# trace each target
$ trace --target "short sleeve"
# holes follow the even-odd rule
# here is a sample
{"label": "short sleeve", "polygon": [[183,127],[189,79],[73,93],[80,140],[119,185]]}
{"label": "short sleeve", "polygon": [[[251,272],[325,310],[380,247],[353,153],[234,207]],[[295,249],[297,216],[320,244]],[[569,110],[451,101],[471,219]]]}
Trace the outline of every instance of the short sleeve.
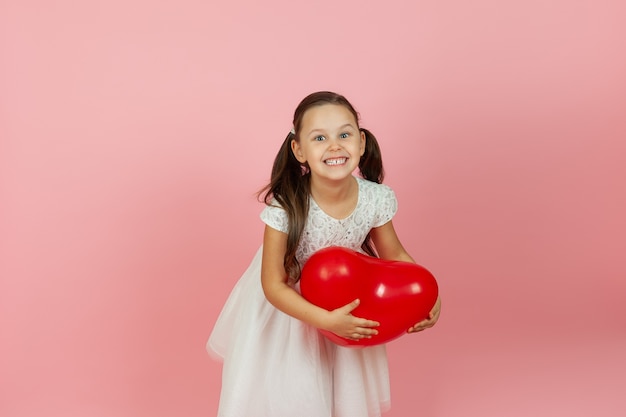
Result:
{"label": "short sleeve", "polygon": [[261,213],[260,217],[263,222],[269,226],[281,232],[286,233],[288,232],[288,221],[287,214],[284,209],[280,206],[276,200],[272,200],[270,205],[267,205]]}
{"label": "short sleeve", "polygon": [[376,188],[375,197],[376,215],[374,220],[373,227],[379,227],[389,222],[396,214],[398,207],[396,196],[394,191],[388,186],[383,184],[379,184]]}

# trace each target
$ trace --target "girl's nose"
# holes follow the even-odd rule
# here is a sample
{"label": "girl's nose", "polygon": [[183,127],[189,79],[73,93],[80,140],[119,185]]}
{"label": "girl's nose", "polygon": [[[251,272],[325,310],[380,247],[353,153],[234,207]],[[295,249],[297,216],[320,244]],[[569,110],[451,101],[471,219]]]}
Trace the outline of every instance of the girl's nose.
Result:
{"label": "girl's nose", "polygon": [[335,149],[339,149],[341,146],[339,140],[336,138],[332,138],[329,142],[329,148],[334,150]]}

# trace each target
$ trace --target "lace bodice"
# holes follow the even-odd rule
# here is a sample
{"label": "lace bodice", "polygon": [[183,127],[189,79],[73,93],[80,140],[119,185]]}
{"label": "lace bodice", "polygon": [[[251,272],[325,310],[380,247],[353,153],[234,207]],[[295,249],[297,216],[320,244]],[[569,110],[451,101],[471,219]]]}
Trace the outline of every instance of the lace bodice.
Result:
{"label": "lace bodice", "polygon": [[[347,217],[341,220],[331,217],[322,210],[312,198],[310,199],[309,212],[301,240],[296,253],[297,260],[303,265],[313,253],[320,249],[330,246],[340,246],[361,251],[361,245],[372,228],[381,226],[390,221],[397,211],[397,202],[395,194],[391,188],[383,184],[378,184],[355,176],[358,182],[359,192],[357,204],[353,212]],[[286,233],[288,229],[287,213],[274,200],[271,205],[264,208],[260,215],[261,219],[272,228]]]}

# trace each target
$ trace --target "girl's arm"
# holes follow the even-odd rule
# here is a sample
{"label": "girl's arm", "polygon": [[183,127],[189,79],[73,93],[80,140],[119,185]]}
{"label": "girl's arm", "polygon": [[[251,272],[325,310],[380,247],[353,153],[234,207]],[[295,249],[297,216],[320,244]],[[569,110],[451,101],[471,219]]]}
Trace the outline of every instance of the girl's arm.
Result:
{"label": "girl's arm", "polygon": [[416,263],[413,259],[407,252],[402,245],[394,229],[392,221],[390,221],[385,224],[370,231],[370,235],[380,258],[383,259],[409,262],[412,263]]}
{"label": "girl's arm", "polygon": [[[384,259],[411,262],[416,263],[406,251],[402,245],[397,235],[393,226],[392,221],[390,221],[384,225],[371,230],[370,235],[375,246],[379,256]],[[441,299],[438,297],[434,306],[430,313],[428,318],[416,324],[407,330],[410,333],[418,332],[434,326],[439,318],[441,306]]]}
{"label": "girl's arm", "polygon": [[350,312],[359,305],[358,299],[333,311],[326,310],[307,301],[295,290],[287,284],[287,275],[283,265],[284,254],[286,250],[287,235],[266,225],[264,236],[261,278],[263,290],[268,301],[278,309],[291,316],[318,328],[329,331],[347,339],[358,340],[364,338],[369,338],[377,333],[374,327],[379,326],[378,322],[355,317]]}

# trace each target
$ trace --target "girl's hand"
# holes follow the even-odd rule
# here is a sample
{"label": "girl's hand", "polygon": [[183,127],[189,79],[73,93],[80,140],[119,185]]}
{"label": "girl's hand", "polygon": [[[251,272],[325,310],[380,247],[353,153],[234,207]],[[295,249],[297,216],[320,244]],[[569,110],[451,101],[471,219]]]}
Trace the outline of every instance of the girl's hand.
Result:
{"label": "girl's hand", "polygon": [[438,297],[436,302],[427,319],[423,320],[412,327],[408,329],[408,333],[413,333],[422,331],[428,328],[433,327],[438,320],[440,315],[441,301],[439,297]]}
{"label": "girl's hand", "polygon": [[366,338],[370,338],[379,333],[374,327],[380,326],[378,322],[356,317],[350,313],[361,303],[358,299],[346,305],[330,312],[330,317],[329,324],[326,330],[330,331],[341,337],[351,340],[358,340]]}

